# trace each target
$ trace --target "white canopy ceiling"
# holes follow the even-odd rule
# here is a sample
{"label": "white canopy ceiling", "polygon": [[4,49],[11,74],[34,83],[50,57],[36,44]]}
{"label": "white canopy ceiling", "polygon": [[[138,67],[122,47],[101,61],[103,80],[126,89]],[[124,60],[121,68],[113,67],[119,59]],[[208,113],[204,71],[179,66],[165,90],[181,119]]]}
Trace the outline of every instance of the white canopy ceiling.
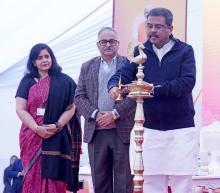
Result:
{"label": "white canopy ceiling", "polygon": [[1,33],[0,40],[0,50],[1,54],[0,61],[0,86],[17,85],[21,78],[25,70],[26,58],[32,46],[37,43],[41,42],[48,43],[52,48],[56,56],[59,63],[63,68],[64,72],[70,75],[77,81],[81,64],[88,59],[97,55],[98,53],[96,46],[97,37],[97,33],[101,27],[112,25],[112,0],[82,0],[78,1],[68,0],[55,0],[51,1],[35,0],[8,0],[6,1],[1,1],[0,12],[0,29]]}

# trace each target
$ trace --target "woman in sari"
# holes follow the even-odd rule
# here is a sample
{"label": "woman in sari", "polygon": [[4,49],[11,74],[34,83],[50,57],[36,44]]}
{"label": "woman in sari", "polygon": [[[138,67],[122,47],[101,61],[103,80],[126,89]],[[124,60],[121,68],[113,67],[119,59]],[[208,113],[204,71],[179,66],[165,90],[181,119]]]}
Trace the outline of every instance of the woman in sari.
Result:
{"label": "woman in sari", "polygon": [[31,50],[27,64],[27,71],[20,83],[16,95],[16,111],[22,123],[19,137],[21,153],[21,158],[25,173],[22,193],[65,193],[67,190],[77,192],[78,188],[79,157],[81,144],[81,128],[76,124],[76,120],[75,106],[73,101],[76,85],[72,78],[61,72],[61,68],[57,63],[54,53],[48,45],[40,43],[35,45]]}

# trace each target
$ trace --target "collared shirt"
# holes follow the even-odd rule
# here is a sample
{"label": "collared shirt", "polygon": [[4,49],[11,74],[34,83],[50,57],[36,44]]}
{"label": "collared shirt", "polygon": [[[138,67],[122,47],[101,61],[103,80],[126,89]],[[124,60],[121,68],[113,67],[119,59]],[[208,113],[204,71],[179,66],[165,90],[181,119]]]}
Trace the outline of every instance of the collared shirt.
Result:
{"label": "collared shirt", "polygon": [[[96,118],[97,112],[100,111],[112,111],[113,106],[114,102],[112,101],[108,95],[107,84],[108,81],[112,75],[116,72],[116,68],[117,60],[116,56],[111,60],[113,61],[109,64],[102,58],[101,57],[99,72],[99,76],[98,78],[99,82],[99,86],[98,105],[98,109],[97,109],[93,112],[91,116],[92,118]],[[119,116],[117,111],[115,110],[113,111]]]}
{"label": "collared shirt", "polygon": [[98,86],[99,90],[98,97],[98,109],[101,111],[111,111],[113,108],[114,103],[112,99],[109,97],[108,93],[107,84],[112,75],[116,72],[116,58],[115,56],[112,60],[112,61],[110,64],[106,63],[107,62],[102,59],[101,59],[99,71],[98,80],[99,84]]}
{"label": "collared shirt", "polygon": [[104,68],[102,69],[107,73],[112,69],[114,68],[116,72],[116,61],[117,63],[116,55],[112,60],[110,64],[109,64],[102,58],[101,57],[100,68]]}
{"label": "collared shirt", "polygon": [[175,43],[171,38],[170,41],[163,46],[162,48],[158,48],[154,45],[153,44],[153,49],[154,51],[158,57],[160,62],[161,62],[161,61],[163,57],[167,52],[171,50]]}

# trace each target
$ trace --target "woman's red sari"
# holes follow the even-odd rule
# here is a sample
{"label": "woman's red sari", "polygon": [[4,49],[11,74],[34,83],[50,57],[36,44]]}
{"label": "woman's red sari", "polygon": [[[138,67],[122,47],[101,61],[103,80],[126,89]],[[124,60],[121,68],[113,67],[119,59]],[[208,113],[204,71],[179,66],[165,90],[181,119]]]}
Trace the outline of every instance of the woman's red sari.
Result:
{"label": "woman's red sari", "polygon": [[[49,179],[42,179],[41,174],[41,156],[34,164],[31,168],[27,173],[24,181],[22,193],[66,193],[66,183],[60,181]],[[28,96],[27,105],[27,109],[39,126],[43,124],[43,116],[36,116],[37,108],[44,106],[43,105],[44,101],[46,101],[49,93],[50,77],[48,76],[35,84],[30,88]],[[24,170],[37,153],[41,147],[42,143],[42,138],[31,130],[31,129],[22,124],[20,135],[20,139],[21,157]]]}

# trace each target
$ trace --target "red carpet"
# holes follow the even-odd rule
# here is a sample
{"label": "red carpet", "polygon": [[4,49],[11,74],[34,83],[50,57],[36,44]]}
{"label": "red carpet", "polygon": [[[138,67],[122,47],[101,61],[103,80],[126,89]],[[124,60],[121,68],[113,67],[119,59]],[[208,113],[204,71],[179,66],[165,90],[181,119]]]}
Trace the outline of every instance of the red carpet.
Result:
{"label": "red carpet", "polygon": [[76,193],[89,193],[88,189],[83,189],[85,190],[81,190]]}
{"label": "red carpet", "polygon": [[[76,193],[89,193],[88,189],[81,189]],[[69,192],[67,191],[67,193],[71,193]]]}
{"label": "red carpet", "polygon": [[[81,190],[76,193],[88,193],[90,192],[86,189],[82,190]],[[170,189],[168,189],[168,193],[172,193]],[[67,191],[67,193],[68,193],[68,192]]]}
{"label": "red carpet", "polygon": [[[88,189],[81,189],[76,193],[89,193]],[[172,193],[170,187],[168,189],[168,193]],[[67,193],[69,193],[68,190]]]}

